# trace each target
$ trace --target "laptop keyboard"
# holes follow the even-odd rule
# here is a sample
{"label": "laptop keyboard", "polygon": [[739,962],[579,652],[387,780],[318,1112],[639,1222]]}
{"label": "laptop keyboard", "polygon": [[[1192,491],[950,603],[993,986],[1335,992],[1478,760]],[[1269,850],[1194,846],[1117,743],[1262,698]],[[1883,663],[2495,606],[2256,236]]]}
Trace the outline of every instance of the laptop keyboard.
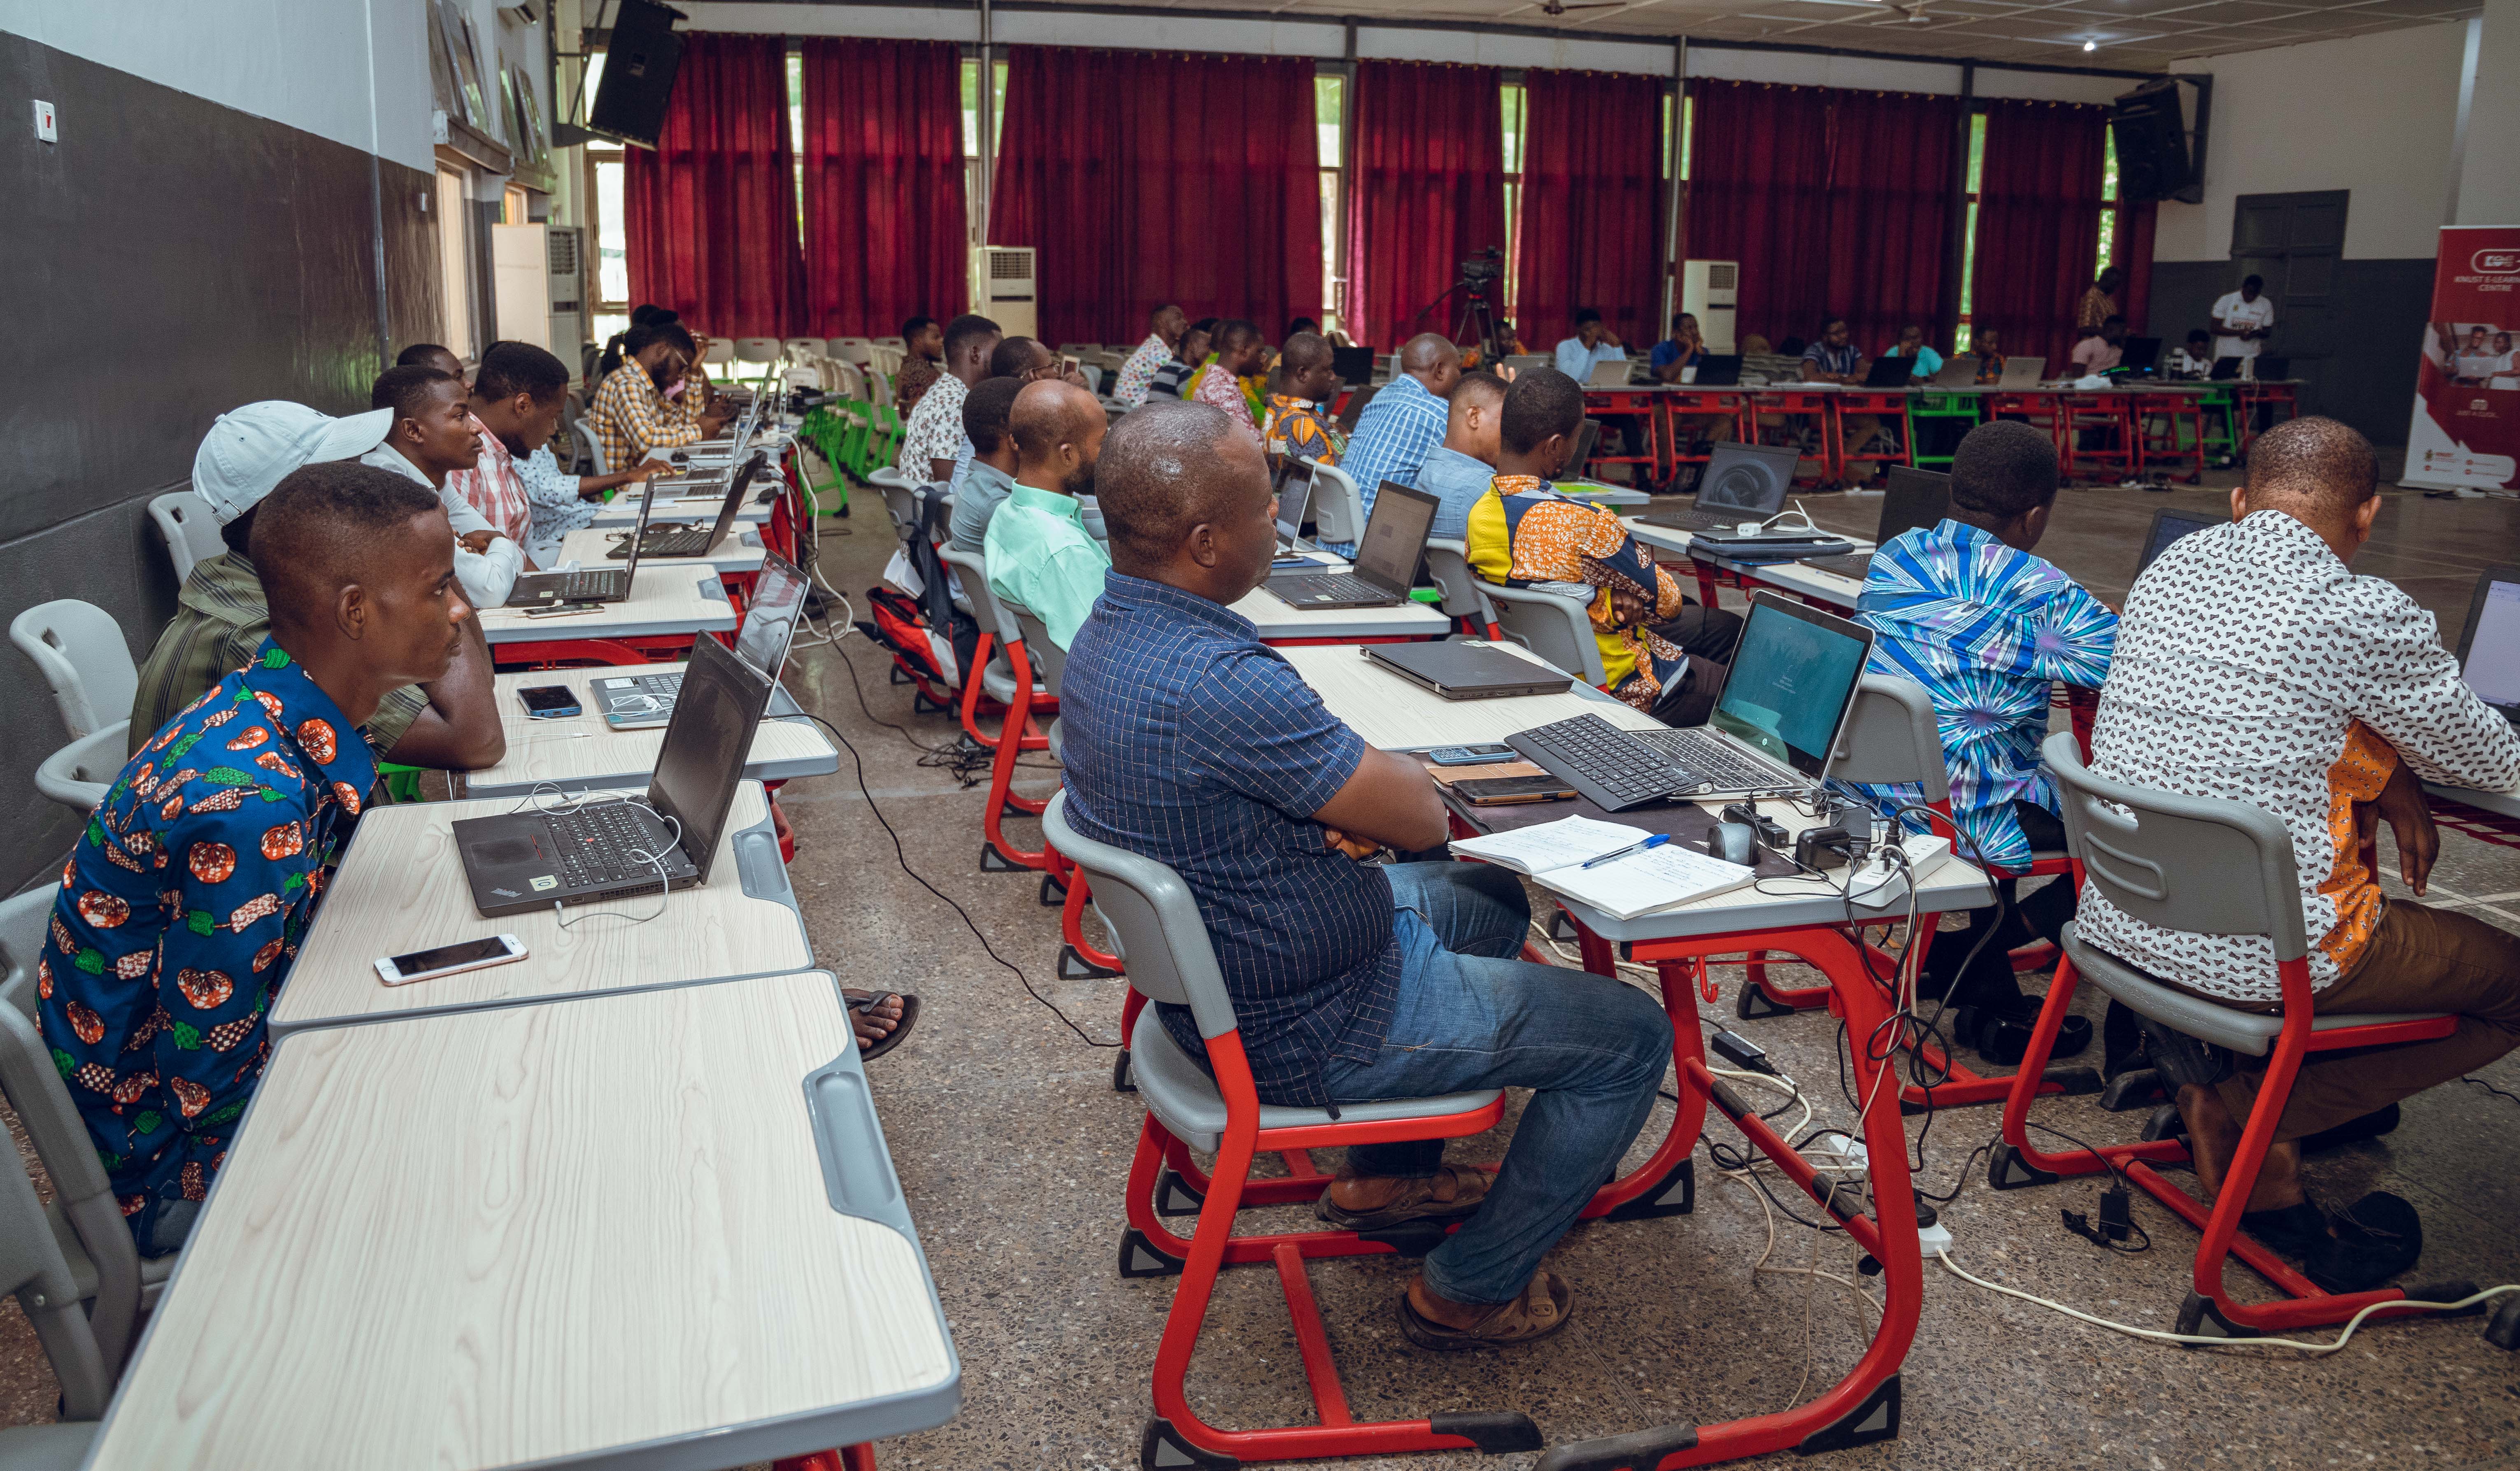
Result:
{"label": "laptop keyboard", "polygon": [[1514,748],[1606,811],[1618,811],[1674,796],[1711,791],[1747,792],[1796,788],[1801,783],[1781,779],[1778,770],[1733,750],[1703,730],[1624,731],[1598,716],[1589,714],[1537,727],[1508,737]]}
{"label": "laptop keyboard", "polygon": [[[634,815],[630,804],[618,801],[599,803],[548,815],[547,823],[555,843],[555,864],[565,887],[581,888],[656,875],[656,864],[637,854],[652,851],[651,844],[659,841]],[[653,855],[664,860],[669,871],[681,868],[679,852]]]}
{"label": "laptop keyboard", "polygon": [[537,598],[562,602],[616,599],[624,595],[624,569],[605,568],[555,574],[533,584],[533,592]]}
{"label": "laptop keyboard", "polygon": [[1716,733],[1699,727],[1684,730],[1658,730],[1630,733],[1692,775],[1707,789],[1724,792],[1739,792],[1801,789],[1801,780],[1729,743]]}
{"label": "laptop keyboard", "polygon": [[[712,537],[713,525],[706,527],[652,528],[642,544],[642,556],[694,556],[707,552]],[[626,546],[617,555],[626,556]]]}
{"label": "laptop keyboard", "polygon": [[1694,511],[1674,511],[1646,514],[1637,518],[1642,523],[1658,527],[1695,532],[1732,529],[1745,519],[1764,519],[1752,513],[1736,512],[1729,515],[1717,513]]}
{"label": "laptop keyboard", "polygon": [[1271,577],[1265,585],[1268,592],[1292,605],[1300,607],[1309,602],[1331,601],[1352,603],[1368,601],[1385,605],[1400,601],[1350,573],[1291,573]]}

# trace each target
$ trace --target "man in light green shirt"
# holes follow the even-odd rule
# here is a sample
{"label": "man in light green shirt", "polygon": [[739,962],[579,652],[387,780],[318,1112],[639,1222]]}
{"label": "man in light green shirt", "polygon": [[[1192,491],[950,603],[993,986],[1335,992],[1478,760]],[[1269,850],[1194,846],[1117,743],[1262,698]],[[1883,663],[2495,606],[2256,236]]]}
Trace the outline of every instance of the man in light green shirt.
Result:
{"label": "man in light green shirt", "polygon": [[1107,425],[1107,416],[1097,399],[1082,387],[1053,379],[1027,384],[1015,398],[1010,419],[1017,455],[1014,486],[987,523],[983,553],[992,591],[1040,617],[1059,649],[1067,648],[1100,596],[1110,561],[1106,549],[1087,532],[1077,498],[1092,490],[1096,465]]}

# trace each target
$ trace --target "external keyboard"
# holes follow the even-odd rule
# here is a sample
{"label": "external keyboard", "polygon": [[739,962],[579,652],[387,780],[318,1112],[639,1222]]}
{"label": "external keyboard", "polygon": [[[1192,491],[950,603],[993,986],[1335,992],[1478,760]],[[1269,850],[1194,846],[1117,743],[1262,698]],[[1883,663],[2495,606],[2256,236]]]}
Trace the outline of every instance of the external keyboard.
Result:
{"label": "external keyboard", "polygon": [[1271,577],[1264,586],[1268,592],[1293,606],[1325,602],[1336,602],[1352,605],[1395,603],[1398,600],[1348,573],[1290,573]]}
{"label": "external keyboard", "polygon": [[1578,793],[1605,811],[1620,811],[1698,788],[1701,780],[1654,743],[1614,726],[1598,715],[1584,714],[1508,736],[1508,741],[1517,752],[1574,787]]}

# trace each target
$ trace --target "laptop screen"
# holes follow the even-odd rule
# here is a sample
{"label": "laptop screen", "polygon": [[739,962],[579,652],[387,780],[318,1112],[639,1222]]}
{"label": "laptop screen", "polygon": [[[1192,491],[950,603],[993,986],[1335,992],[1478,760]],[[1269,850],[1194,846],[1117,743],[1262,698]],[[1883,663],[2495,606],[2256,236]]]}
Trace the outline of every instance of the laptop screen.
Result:
{"label": "laptop screen", "polygon": [[792,564],[774,554],[765,554],[735,646],[735,653],[752,669],[773,682],[779,678],[807,591],[805,575]]}
{"label": "laptop screen", "polygon": [[1870,637],[1858,625],[1820,611],[1776,602],[1765,592],[1755,597],[1709,724],[1810,778],[1821,776],[1870,650]]}
{"label": "laptop screen", "polygon": [[2157,513],[2137,570],[2138,577],[2166,550],[2175,542],[2188,535],[2228,521],[2228,517],[2171,512],[2166,510]]}
{"label": "laptop screen", "polygon": [[1949,514],[1949,474],[1902,466],[1890,468],[1875,546],[1883,546],[1912,529],[1936,525]]}
{"label": "laptop screen", "polygon": [[1344,383],[1354,385],[1370,382],[1373,371],[1375,354],[1371,346],[1332,346],[1334,372]]}
{"label": "laptop screen", "polygon": [[1354,572],[1387,592],[1404,596],[1413,583],[1439,502],[1436,497],[1388,480],[1381,482],[1354,565]]}
{"label": "laptop screen", "polygon": [[695,640],[649,790],[649,802],[658,814],[680,825],[680,848],[705,881],[756,727],[769,699],[769,682],[746,667],[716,639],[704,637]]}
{"label": "laptop screen", "polygon": [[642,487],[640,508],[627,544],[625,563],[625,584],[633,582],[639,561],[641,548],[656,496],[656,490],[652,480]]}
{"label": "laptop screen", "polygon": [[2477,606],[2472,609],[2462,650],[2462,674],[2469,687],[2484,702],[2508,711],[2520,705],[2520,581],[2508,581],[2490,575],[2477,592]]}
{"label": "laptop screen", "polygon": [[1701,511],[1723,510],[1746,512],[1764,517],[1782,509],[1793,470],[1796,452],[1790,447],[1767,447],[1726,442],[1716,444],[1699,483],[1696,504]]}
{"label": "laptop screen", "polygon": [[1312,476],[1309,465],[1289,455],[1285,457],[1278,472],[1279,484],[1277,492],[1277,525],[1282,544],[1290,547],[1297,541],[1308,514],[1312,486]]}

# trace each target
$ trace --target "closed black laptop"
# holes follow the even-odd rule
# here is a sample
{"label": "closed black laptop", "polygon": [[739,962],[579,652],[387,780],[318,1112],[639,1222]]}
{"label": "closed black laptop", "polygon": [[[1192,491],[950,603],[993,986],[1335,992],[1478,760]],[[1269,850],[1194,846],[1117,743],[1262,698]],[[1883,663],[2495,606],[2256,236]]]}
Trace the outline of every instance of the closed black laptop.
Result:
{"label": "closed black laptop", "polygon": [[1484,643],[1444,641],[1366,646],[1364,651],[1368,658],[1451,701],[1563,692],[1573,683],[1569,675]]}

